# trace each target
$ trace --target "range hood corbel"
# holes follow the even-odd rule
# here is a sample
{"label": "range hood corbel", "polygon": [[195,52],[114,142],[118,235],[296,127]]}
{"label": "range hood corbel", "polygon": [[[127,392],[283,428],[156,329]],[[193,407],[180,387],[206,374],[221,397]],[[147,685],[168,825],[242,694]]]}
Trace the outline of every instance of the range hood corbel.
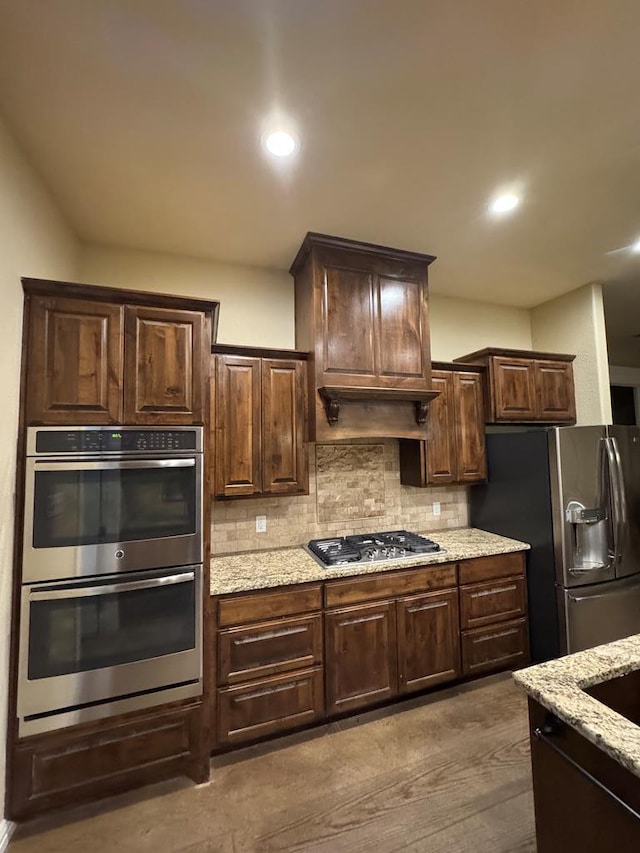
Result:
{"label": "range hood corbel", "polygon": [[337,425],[339,419],[340,407],[343,402],[413,402],[415,406],[415,419],[418,426],[423,426],[426,422],[431,401],[441,392],[433,390],[427,391],[407,390],[400,388],[367,387],[345,386],[323,386],[317,389],[323,402],[328,422],[331,426]]}

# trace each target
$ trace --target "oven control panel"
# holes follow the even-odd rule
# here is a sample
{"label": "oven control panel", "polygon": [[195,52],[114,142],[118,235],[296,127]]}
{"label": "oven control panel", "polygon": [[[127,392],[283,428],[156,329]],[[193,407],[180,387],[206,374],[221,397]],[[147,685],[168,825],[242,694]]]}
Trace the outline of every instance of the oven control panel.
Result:
{"label": "oven control panel", "polygon": [[36,429],[35,451],[39,454],[68,453],[80,454],[93,453],[134,453],[147,452],[164,454],[179,451],[201,451],[201,434],[197,429],[151,429],[119,428],[105,428],[69,430],[61,429]]}

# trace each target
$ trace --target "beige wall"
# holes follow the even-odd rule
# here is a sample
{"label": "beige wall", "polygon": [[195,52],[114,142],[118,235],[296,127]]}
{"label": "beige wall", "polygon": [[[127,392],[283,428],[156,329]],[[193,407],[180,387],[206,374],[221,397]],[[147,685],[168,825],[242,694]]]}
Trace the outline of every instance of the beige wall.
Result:
{"label": "beige wall", "polygon": [[531,349],[531,328],[530,311],[526,309],[502,306],[445,296],[440,294],[431,294],[429,301],[432,358],[436,360],[449,360],[488,346],[496,346],[520,349]]}
{"label": "beige wall", "polygon": [[0,289],[2,309],[0,313],[0,385],[3,399],[0,411],[0,716],[0,816],[4,809],[6,705],[8,642],[9,635],[13,538],[13,510],[19,390],[19,375],[23,301],[20,276],[72,279],[76,276],[77,246],[75,240],[46,192],[16,146],[0,119],[0,267]]}
{"label": "beige wall", "polygon": [[601,285],[589,284],[538,306],[531,311],[532,344],[534,349],[546,351],[567,352],[576,354],[574,369],[578,425],[612,423],[609,385],[607,346]]}
{"label": "beige wall", "polygon": [[294,348],[294,311],[293,280],[287,272],[221,263],[171,254],[84,245],[80,253],[79,276],[81,281],[94,284],[192,296],[221,301],[218,334],[218,342],[280,348]]}

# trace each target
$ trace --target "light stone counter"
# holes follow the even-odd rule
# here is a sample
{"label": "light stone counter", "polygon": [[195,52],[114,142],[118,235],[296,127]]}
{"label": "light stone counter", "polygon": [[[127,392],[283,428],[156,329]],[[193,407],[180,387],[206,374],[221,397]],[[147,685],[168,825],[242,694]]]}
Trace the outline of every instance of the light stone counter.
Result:
{"label": "light stone counter", "polygon": [[537,701],[595,745],[636,775],[640,776],[640,727],[586,693],[584,689],[640,669],[640,634],[520,670],[513,674],[514,681]]}
{"label": "light stone counter", "polygon": [[439,544],[445,550],[431,555],[416,555],[413,559],[393,560],[378,563],[350,564],[332,568],[322,567],[301,547],[237,553],[232,555],[214,557],[211,561],[211,595],[219,595],[303,583],[382,572],[400,568],[410,568],[415,566],[434,565],[479,557],[510,553],[530,549],[528,544],[473,528],[450,529],[422,533]]}

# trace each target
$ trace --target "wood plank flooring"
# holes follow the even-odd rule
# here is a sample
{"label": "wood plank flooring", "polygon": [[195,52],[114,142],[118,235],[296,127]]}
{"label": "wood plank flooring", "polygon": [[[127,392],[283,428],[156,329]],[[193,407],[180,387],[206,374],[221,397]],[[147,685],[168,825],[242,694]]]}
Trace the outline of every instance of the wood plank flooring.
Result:
{"label": "wood plank flooring", "polygon": [[508,675],[500,675],[410,701],[398,706],[331,724],[311,733],[304,733],[213,760],[211,783],[196,787],[179,780],[37,821],[18,829],[8,853],[230,853],[346,853],[407,851],[411,853],[519,853],[535,850],[526,703]]}

